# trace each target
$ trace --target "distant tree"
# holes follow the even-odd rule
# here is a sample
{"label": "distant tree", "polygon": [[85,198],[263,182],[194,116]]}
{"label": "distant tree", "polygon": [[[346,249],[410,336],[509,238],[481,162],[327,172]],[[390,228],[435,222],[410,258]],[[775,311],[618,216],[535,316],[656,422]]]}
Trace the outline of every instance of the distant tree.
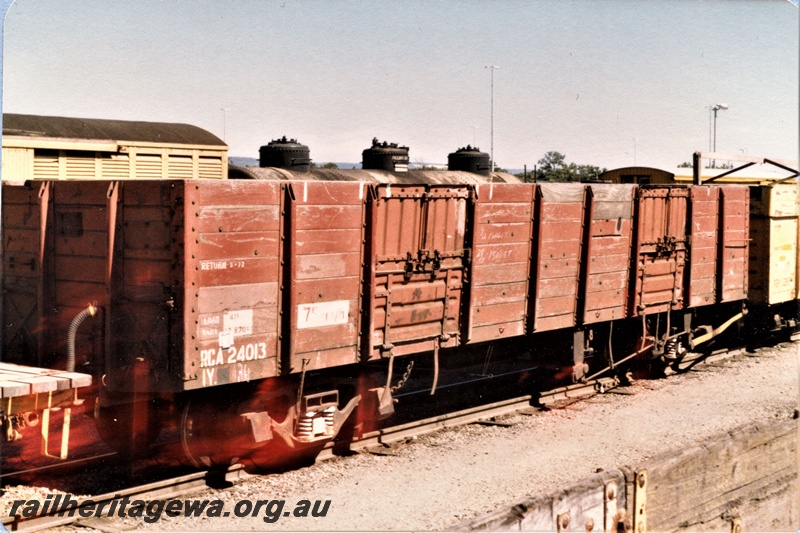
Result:
{"label": "distant tree", "polygon": [[[494,171],[497,172],[502,172],[507,173],[507,170],[501,167],[497,164],[495,162]],[[491,159],[489,165],[491,169]]]}
{"label": "distant tree", "polygon": [[590,181],[594,181],[598,180],[600,175],[608,169],[602,168],[592,165],[587,165],[585,164],[579,165],[569,164],[573,177],[578,178],[571,181],[579,181],[583,182]]}
{"label": "distant tree", "polygon": [[338,169],[339,167],[335,163],[329,162],[322,165],[318,165],[317,163],[313,162],[310,163],[310,168],[313,169]]}
{"label": "distant tree", "polygon": [[537,168],[534,176],[536,180],[559,182],[578,181],[576,182],[596,180],[606,169],[592,165],[569,163],[566,162],[566,156],[556,151],[548,151],[544,157],[537,162]]}
{"label": "distant tree", "polygon": [[[732,164],[721,163],[717,163],[713,168],[710,161],[706,160],[705,168],[729,169],[734,168]],[[693,168],[693,163],[687,162],[683,162],[676,167],[679,168]]]}
{"label": "distant tree", "polygon": [[569,168],[566,162],[566,156],[556,151],[549,151],[537,162],[538,170],[536,178],[540,180],[558,182],[572,181]]}

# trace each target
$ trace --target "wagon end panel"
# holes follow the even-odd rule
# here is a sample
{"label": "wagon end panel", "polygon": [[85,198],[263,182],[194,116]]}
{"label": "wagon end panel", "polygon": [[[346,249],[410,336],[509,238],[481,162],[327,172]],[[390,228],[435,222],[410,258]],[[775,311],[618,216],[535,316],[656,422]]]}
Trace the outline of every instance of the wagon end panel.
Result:
{"label": "wagon end panel", "polygon": [[759,218],[751,220],[751,262],[751,276],[755,282],[751,287],[754,302],[767,305],[774,305],[795,299],[797,244],[797,218]]}
{"label": "wagon end panel", "polygon": [[695,307],[714,304],[717,298],[718,259],[720,235],[720,188],[713,186],[695,186],[690,189],[691,230],[690,235],[689,282],[687,289],[689,307]]}
{"label": "wagon end panel", "polygon": [[582,244],[584,236],[584,215],[585,187],[581,184],[571,183],[569,184],[541,184],[538,188],[537,243],[537,267],[533,324],[533,331],[545,331],[576,326]]}
{"label": "wagon end panel", "polygon": [[365,200],[369,191],[366,184],[357,182],[333,182],[315,181],[292,184],[291,204],[286,209],[289,218],[286,231],[289,244],[286,262],[288,266],[286,283],[291,316],[284,329],[284,338],[290,339],[284,373],[356,363],[359,359],[364,236],[366,221]]}
{"label": "wagon end panel", "polygon": [[788,206],[796,202],[796,185],[776,185],[774,186],[755,186],[750,188],[750,213],[749,282],[748,297],[751,302],[760,305],[774,305],[796,299],[797,252],[798,222],[796,211]]}
{"label": "wagon end panel", "polygon": [[370,208],[372,221],[371,266],[370,321],[372,330],[370,359],[376,359],[388,355],[403,355],[456,346],[460,343],[462,293],[464,285],[465,237],[470,188],[463,186],[425,185],[416,186],[379,185]]}
{"label": "wagon end panel", "polygon": [[184,215],[184,248],[183,252],[185,353],[182,367],[185,390],[271,377],[280,373],[279,362],[282,241],[283,213],[286,185],[275,182],[247,181],[203,182],[185,182]]}
{"label": "wagon end panel", "polygon": [[628,297],[628,286],[630,277],[632,237],[634,186],[626,185],[593,185],[590,189],[590,215],[587,248],[585,255],[584,293],[580,296],[583,302],[582,323],[587,324],[621,319],[627,317]]}
{"label": "wagon end panel", "polygon": [[768,240],[769,244],[768,255],[769,259],[767,289],[767,304],[772,305],[790,301],[796,298],[797,290],[797,278],[798,244],[797,240],[798,230],[798,216],[796,211],[798,191],[796,184],[777,184],[765,188],[761,199],[767,198],[769,203],[766,212],[769,218]]}
{"label": "wagon end panel", "polygon": [[747,187],[726,186],[721,188],[722,224],[722,244],[720,266],[721,291],[719,301],[724,302],[743,300],[747,298],[748,278],[749,220],[749,192]]}
{"label": "wagon end panel", "polygon": [[534,217],[535,184],[493,184],[476,187],[476,193],[473,222],[472,239],[473,249],[471,269],[469,313],[469,343],[480,342],[515,336],[524,335],[527,321]]}
{"label": "wagon end panel", "polygon": [[43,344],[43,332],[44,310],[53,308],[45,302],[52,294],[52,265],[48,266],[51,255],[45,252],[52,249],[52,231],[47,231],[52,225],[51,182],[28,182],[23,185],[11,185],[3,183],[2,199],[3,251],[3,298],[2,303],[4,312],[2,360],[38,366],[51,362],[45,354],[52,356],[52,350],[47,350]]}
{"label": "wagon end panel", "polygon": [[684,295],[687,248],[687,212],[689,193],[688,188],[670,187],[643,187],[638,190],[637,197],[636,263],[634,294],[631,300],[630,316],[638,316],[681,309],[685,306]]}

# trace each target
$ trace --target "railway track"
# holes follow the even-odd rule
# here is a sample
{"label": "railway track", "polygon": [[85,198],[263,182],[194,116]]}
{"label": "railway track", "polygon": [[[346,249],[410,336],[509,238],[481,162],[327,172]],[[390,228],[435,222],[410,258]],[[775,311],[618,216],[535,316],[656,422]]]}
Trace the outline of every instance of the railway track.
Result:
{"label": "railway track", "polygon": [[[369,451],[390,450],[417,437],[443,429],[475,423],[496,423],[494,419],[520,411],[531,406],[546,407],[569,400],[574,400],[613,390],[620,384],[616,378],[600,378],[588,383],[562,387],[535,395],[524,395],[483,405],[376,430],[366,433],[349,445],[350,451],[355,453]],[[204,490],[238,482],[251,477],[243,465],[237,464],[224,471],[201,471],[94,496],[81,500],[74,516],[60,516],[49,514],[33,517],[15,516],[2,518],[2,524],[10,531],[35,531],[73,524],[110,530],[119,529],[113,525],[115,518],[82,517],[79,510],[90,500],[94,505],[122,498],[147,500],[176,498]],[[745,351],[744,350],[721,350],[705,356],[687,359],[689,370],[699,366],[712,365]],[[329,443],[316,458],[319,462],[337,456],[334,443]],[[799,334],[792,337],[793,342],[800,339]]]}
{"label": "railway track", "polygon": [[[544,406],[559,400],[577,398],[613,388],[619,383],[610,377],[595,382],[558,388],[536,396],[526,395],[368,432],[350,444],[349,449],[356,453],[378,448],[388,448],[415,438],[441,429],[486,421],[516,412],[534,404]],[[103,529],[115,529],[111,524],[114,518],[80,517],[80,509],[87,509],[86,504],[96,506],[100,503],[123,498],[147,500],[176,498],[212,487],[233,483],[251,477],[243,465],[237,464],[223,472],[201,471],[98,495],[81,500],[73,516],[58,516],[54,514],[47,514],[34,517],[15,516],[2,518],[2,524],[10,531],[38,531],[43,529],[75,524]],[[317,461],[331,459],[337,455],[331,442],[316,456]],[[95,458],[73,461],[82,465]]]}
{"label": "railway track", "polygon": [[108,453],[70,460],[54,464],[37,467],[0,474],[0,486],[2,486],[3,480],[27,475],[37,473],[37,474],[55,472],[66,470],[71,470],[83,466],[88,466],[97,461],[117,456],[116,451]]}
{"label": "railway track", "polygon": [[[123,498],[147,500],[175,498],[205,489],[212,485],[220,479],[215,475],[204,471],[189,474],[173,478],[94,496],[86,499],[81,499],[73,516],[60,516],[56,513],[42,515],[30,518],[19,516],[7,517],[3,518],[2,523],[9,531],[38,531],[48,528],[76,524],[103,529],[102,524],[113,522],[113,518],[85,518],[80,516],[81,509],[86,509],[88,505],[95,505]],[[242,465],[233,465],[225,474],[225,480],[231,483],[249,476]]]}

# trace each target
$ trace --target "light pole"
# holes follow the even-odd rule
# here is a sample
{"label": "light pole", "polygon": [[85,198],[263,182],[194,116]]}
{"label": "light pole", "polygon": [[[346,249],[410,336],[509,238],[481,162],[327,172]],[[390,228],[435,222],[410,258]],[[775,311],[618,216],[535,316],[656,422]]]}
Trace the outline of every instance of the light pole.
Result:
{"label": "light pole", "polygon": [[223,119],[223,140],[226,141],[226,111],[229,109],[224,107],[219,109],[222,111]]}
{"label": "light pole", "polygon": [[[729,106],[723,103],[718,103],[720,104],[716,104],[710,108],[713,112],[713,139],[712,152],[716,152],[716,130],[717,114],[719,110],[727,110]],[[712,160],[712,168],[715,168],[716,159]]]}
{"label": "light pole", "polygon": [[493,152],[493,108],[494,110],[493,101],[494,71],[500,67],[496,65],[492,65],[484,67],[490,69],[491,73],[491,103],[490,126],[490,146],[491,168],[491,172],[494,173],[495,169],[495,162]]}

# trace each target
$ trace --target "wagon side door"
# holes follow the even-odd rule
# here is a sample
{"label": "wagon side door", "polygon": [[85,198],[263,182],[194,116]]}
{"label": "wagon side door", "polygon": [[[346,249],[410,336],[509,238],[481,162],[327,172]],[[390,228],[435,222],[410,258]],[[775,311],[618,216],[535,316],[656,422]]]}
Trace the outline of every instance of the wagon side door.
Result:
{"label": "wagon side door", "polygon": [[747,299],[748,273],[749,226],[749,192],[747,187],[727,186],[720,189],[722,214],[721,218],[722,244],[720,267],[721,288],[720,301],[725,302]]}
{"label": "wagon side door", "polygon": [[281,371],[279,356],[283,281],[282,276],[285,185],[278,182],[234,180],[221,182],[200,180],[184,183],[185,191],[183,222],[185,237],[182,265],[184,272],[184,329],[186,333],[183,375],[185,390],[253,380],[275,376]]}
{"label": "wagon side door", "polygon": [[283,351],[287,356],[282,373],[311,370],[358,362],[359,358],[361,292],[366,184],[357,182],[308,181],[289,185],[293,192],[285,208],[288,218],[286,237],[288,248],[284,263],[284,286],[288,291],[290,315],[283,328]]}
{"label": "wagon side door", "polygon": [[688,189],[673,187],[644,187],[639,189],[637,201],[638,205],[637,246],[637,261],[631,315],[636,316],[684,308],[684,277],[687,249],[687,209],[689,194]]}
{"label": "wagon side door", "polygon": [[634,187],[630,185],[593,185],[589,190],[589,209],[588,236],[586,240],[584,285],[586,289],[581,297],[583,303],[582,312],[582,324],[589,324],[625,318],[628,305],[628,287],[630,276]]}
{"label": "wagon side door", "polygon": [[691,233],[690,266],[688,290],[689,306],[693,307],[714,304],[716,299],[717,283],[717,269],[719,228],[719,188],[711,186],[693,186],[691,190]]}
{"label": "wagon side door", "polygon": [[536,242],[537,252],[537,266],[533,323],[533,331],[542,331],[573,327],[577,322],[582,244],[584,233],[585,186],[575,183],[563,184],[541,184],[538,188],[538,213],[537,217],[538,237]]}
{"label": "wagon side door", "polygon": [[748,271],[747,267],[749,240],[749,196],[747,188],[732,186],[696,186],[691,188],[691,218],[690,267],[688,291],[690,307],[744,299],[747,295]]}
{"label": "wagon side door", "polygon": [[531,184],[494,184],[476,188],[475,213],[473,220],[473,255],[471,267],[469,317],[469,342],[479,342],[514,336],[524,335],[527,320],[534,218],[534,206],[536,186]]}
{"label": "wagon side door", "polygon": [[460,308],[464,282],[465,234],[470,189],[462,186],[428,185],[385,185],[376,186],[376,193],[370,205],[371,219],[370,258],[370,330],[372,334],[366,354],[372,359],[388,354],[400,355],[433,350],[435,346],[450,347],[458,345],[461,325]]}

